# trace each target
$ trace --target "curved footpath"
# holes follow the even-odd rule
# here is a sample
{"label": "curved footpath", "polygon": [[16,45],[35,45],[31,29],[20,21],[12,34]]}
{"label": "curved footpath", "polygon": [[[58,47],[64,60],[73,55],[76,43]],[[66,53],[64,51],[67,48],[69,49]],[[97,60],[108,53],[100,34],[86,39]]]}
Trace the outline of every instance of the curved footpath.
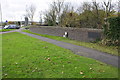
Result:
{"label": "curved footpath", "polygon": [[72,51],[76,54],[78,55],[87,57],[92,58],[98,60],[107,64],[114,65],[112,66],[119,67],[120,69],[120,66],[118,66],[118,56],[115,56],[105,53],[92,49],[81,46],[74,45],[69,43],[64,42],[51,39],[44,37],[43,37],[36,35],[24,32],[19,31],[21,32],[20,33],[33,37],[41,40],[44,41],[51,43],[64,48],[68,49]]}
{"label": "curved footpath", "polygon": [[12,31],[0,32],[0,34],[8,33],[13,32],[19,31],[17,30],[12,30]]}
{"label": "curved footpath", "polygon": [[119,64],[118,66],[119,59],[120,57],[111,55],[112,54],[109,54],[102,52],[92,49],[81,46],[74,45],[69,43],[64,42],[51,39],[44,37],[43,37],[36,35],[24,32],[21,32],[21,30],[16,30],[16,31],[29,36],[39,39],[43,41],[45,41],[56,45],[70,50],[74,52],[74,53],[78,55],[83,56],[90,58],[92,58],[105,63],[108,64],[113,65],[111,66],[119,67],[120,68]]}

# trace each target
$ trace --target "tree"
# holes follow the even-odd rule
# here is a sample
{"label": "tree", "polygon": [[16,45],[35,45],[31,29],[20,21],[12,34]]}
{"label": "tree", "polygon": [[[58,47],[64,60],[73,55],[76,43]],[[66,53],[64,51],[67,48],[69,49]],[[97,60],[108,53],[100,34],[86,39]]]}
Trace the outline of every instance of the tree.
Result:
{"label": "tree", "polygon": [[86,11],[91,11],[92,5],[91,7],[91,3],[87,2],[84,2],[82,6],[83,12]]}
{"label": "tree", "polygon": [[[75,26],[76,20],[77,18],[78,20],[78,14],[74,11],[74,7],[69,3],[68,3],[64,5],[63,11],[60,17],[60,25],[63,27],[75,27],[76,25]],[[77,17],[76,18],[76,16],[77,16]]]}
{"label": "tree", "polygon": [[36,8],[32,3],[30,6],[26,7],[26,15],[25,16],[29,18],[32,23],[33,21],[34,16],[36,9]]}
{"label": "tree", "polygon": [[[114,7],[111,1],[105,2],[104,0],[101,8],[101,4],[95,1],[95,0],[91,3],[87,2],[85,2],[81,5],[80,5],[78,9],[76,11],[75,8],[69,3],[64,3],[64,0],[63,1],[59,0],[56,1],[52,2],[50,5],[50,7],[48,11],[46,11],[44,19],[45,19],[45,22],[50,24],[51,25],[56,25],[57,22],[59,24],[57,25],[64,27],[64,26],[71,27],[78,27],[91,28],[95,28],[102,29],[103,27],[104,22],[104,18],[106,18],[116,16],[115,14],[114,16],[115,10],[114,12],[113,7]],[[106,29],[108,28],[107,26]]]}
{"label": "tree", "polygon": [[55,12],[52,8],[50,11],[46,11],[45,14],[44,19],[46,24],[48,24],[50,26],[55,26],[56,24],[56,17]]}
{"label": "tree", "polygon": [[105,12],[105,16],[107,19],[110,15],[110,14],[113,10],[114,6],[112,4],[112,0],[108,0],[108,2],[103,1],[103,5],[102,5]]}
{"label": "tree", "polygon": [[50,4],[51,9],[50,10],[54,11],[54,16],[56,17],[56,21],[58,24],[59,26],[60,22],[60,17],[63,11],[64,4],[64,0],[59,0],[55,1]]}
{"label": "tree", "polygon": [[59,25],[61,21],[60,18],[61,15],[63,11],[64,1],[65,0],[60,1],[62,0],[58,0],[53,2],[48,6],[50,7],[48,11],[45,12],[45,17],[44,18],[46,23],[51,24],[49,25],[54,25],[55,26],[57,22],[58,24]]}
{"label": "tree", "polygon": [[86,28],[94,28],[95,27],[94,24],[95,24],[93,18],[94,20],[94,17],[91,11],[84,11],[83,13],[79,15],[80,21],[80,26]]}
{"label": "tree", "polygon": [[113,11],[113,7],[114,7],[112,4],[112,0],[110,0],[107,2],[103,1],[103,6],[102,4],[103,8],[104,12],[105,10],[105,23],[103,27],[104,31],[105,38],[106,40],[108,32],[109,28],[109,24],[108,19],[109,18],[112,11]]}
{"label": "tree", "polygon": [[43,21],[42,18],[42,11],[40,11],[39,14],[40,22],[39,20],[40,24],[41,26]]}
{"label": "tree", "polygon": [[77,13],[80,14],[83,12],[82,6],[80,5],[77,9]]}
{"label": "tree", "polygon": [[100,28],[98,29],[102,28],[100,26],[100,18],[99,7],[99,3],[98,3],[95,1],[91,2],[93,3],[92,9],[94,10],[92,11],[95,18],[95,22],[96,28]]}
{"label": "tree", "polygon": [[117,5],[118,9],[118,16],[120,16],[120,0],[119,0]]}
{"label": "tree", "polygon": [[80,20],[79,22],[81,27],[84,27],[87,28],[85,27],[89,28],[93,28],[94,26],[93,25],[94,23],[92,11],[92,7],[91,3],[87,2],[84,2],[81,7],[83,11],[82,10],[82,14],[81,12],[79,16]]}
{"label": "tree", "polygon": [[68,17],[67,14],[69,11],[71,4],[68,3],[64,5],[63,11],[60,17],[60,23],[62,24],[60,24],[62,27],[67,25],[67,21],[66,18]]}

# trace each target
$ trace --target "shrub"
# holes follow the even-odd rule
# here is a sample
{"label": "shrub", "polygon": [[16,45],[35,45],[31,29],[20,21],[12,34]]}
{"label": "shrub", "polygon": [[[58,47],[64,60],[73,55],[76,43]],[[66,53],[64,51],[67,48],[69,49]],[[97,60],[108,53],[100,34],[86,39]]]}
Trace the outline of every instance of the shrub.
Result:
{"label": "shrub", "polygon": [[113,18],[109,18],[109,20],[108,20],[110,24],[109,24],[108,37],[110,39],[114,41],[118,40],[119,38],[120,40],[120,26],[119,21],[120,23],[120,17],[117,17]]}
{"label": "shrub", "polygon": [[120,17],[113,17],[115,18],[111,18],[107,19],[109,23],[108,27],[107,25],[104,25],[104,34],[106,38],[106,40],[105,40],[107,45],[108,42],[109,44],[118,45],[120,38],[120,26],[119,21],[120,23]]}

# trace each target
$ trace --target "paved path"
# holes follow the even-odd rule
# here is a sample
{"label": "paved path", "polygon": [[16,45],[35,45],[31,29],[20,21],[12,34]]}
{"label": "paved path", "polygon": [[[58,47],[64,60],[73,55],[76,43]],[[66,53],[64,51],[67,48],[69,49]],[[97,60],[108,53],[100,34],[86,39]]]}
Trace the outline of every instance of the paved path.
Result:
{"label": "paved path", "polygon": [[12,30],[12,31],[0,32],[0,34],[10,33],[13,32],[20,32],[20,31],[25,29],[23,28],[19,28],[21,29]]}
{"label": "paved path", "polygon": [[19,31],[17,30],[12,30],[12,31],[0,32],[0,34],[9,33]]}
{"label": "paved path", "polygon": [[98,60],[107,64],[109,64],[113,66],[118,67],[120,68],[120,65],[118,65],[119,60],[118,62],[119,59],[120,61],[120,57],[115,56],[105,53],[92,49],[81,46],[74,45],[69,43],[58,41],[44,37],[43,37],[36,35],[24,32],[23,31],[22,33],[20,28],[19,30],[17,30],[5,32],[0,33],[1,34],[13,32],[19,32],[26,35],[39,39],[43,41],[45,41],[56,45],[70,50],[74,52],[74,53],[78,55],[87,57],[92,58]]}
{"label": "paved path", "polygon": [[19,32],[26,35],[39,39],[43,41],[45,41],[56,45],[70,50],[74,52],[74,53],[78,55],[87,57],[92,58],[98,60],[107,64],[109,64],[113,66],[118,67],[120,68],[120,66],[118,66],[118,57],[116,56],[111,55],[106,53],[100,52],[96,50],[88,48],[87,48],[80,46],[74,45],[69,43],[58,41],[51,39],[47,38],[32,34],[24,32],[18,31]]}

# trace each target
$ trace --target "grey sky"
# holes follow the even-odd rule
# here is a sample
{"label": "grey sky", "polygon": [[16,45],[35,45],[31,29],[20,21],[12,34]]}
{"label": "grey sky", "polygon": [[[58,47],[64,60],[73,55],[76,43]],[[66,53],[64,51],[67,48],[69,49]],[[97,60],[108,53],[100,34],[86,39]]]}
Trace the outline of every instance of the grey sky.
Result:
{"label": "grey sky", "polygon": [[[36,6],[36,11],[34,19],[34,21],[39,21],[39,12],[41,11],[45,11],[46,8],[46,11],[49,7],[48,6],[52,1],[56,1],[54,0],[2,0],[0,1],[1,3],[2,11],[2,15],[3,21],[7,21],[5,20],[12,21],[16,21],[21,20],[19,21],[24,20],[23,14],[24,15],[25,14],[26,4],[28,6],[32,4]],[[73,5],[78,6],[81,4],[79,3],[86,2],[90,2],[93,0],[65,0],[65,2],[71,2]],[[118,0],[113,0],[115,2]],[[99,2],[101,1],[97,0],[95,1],[99,1]]]}

